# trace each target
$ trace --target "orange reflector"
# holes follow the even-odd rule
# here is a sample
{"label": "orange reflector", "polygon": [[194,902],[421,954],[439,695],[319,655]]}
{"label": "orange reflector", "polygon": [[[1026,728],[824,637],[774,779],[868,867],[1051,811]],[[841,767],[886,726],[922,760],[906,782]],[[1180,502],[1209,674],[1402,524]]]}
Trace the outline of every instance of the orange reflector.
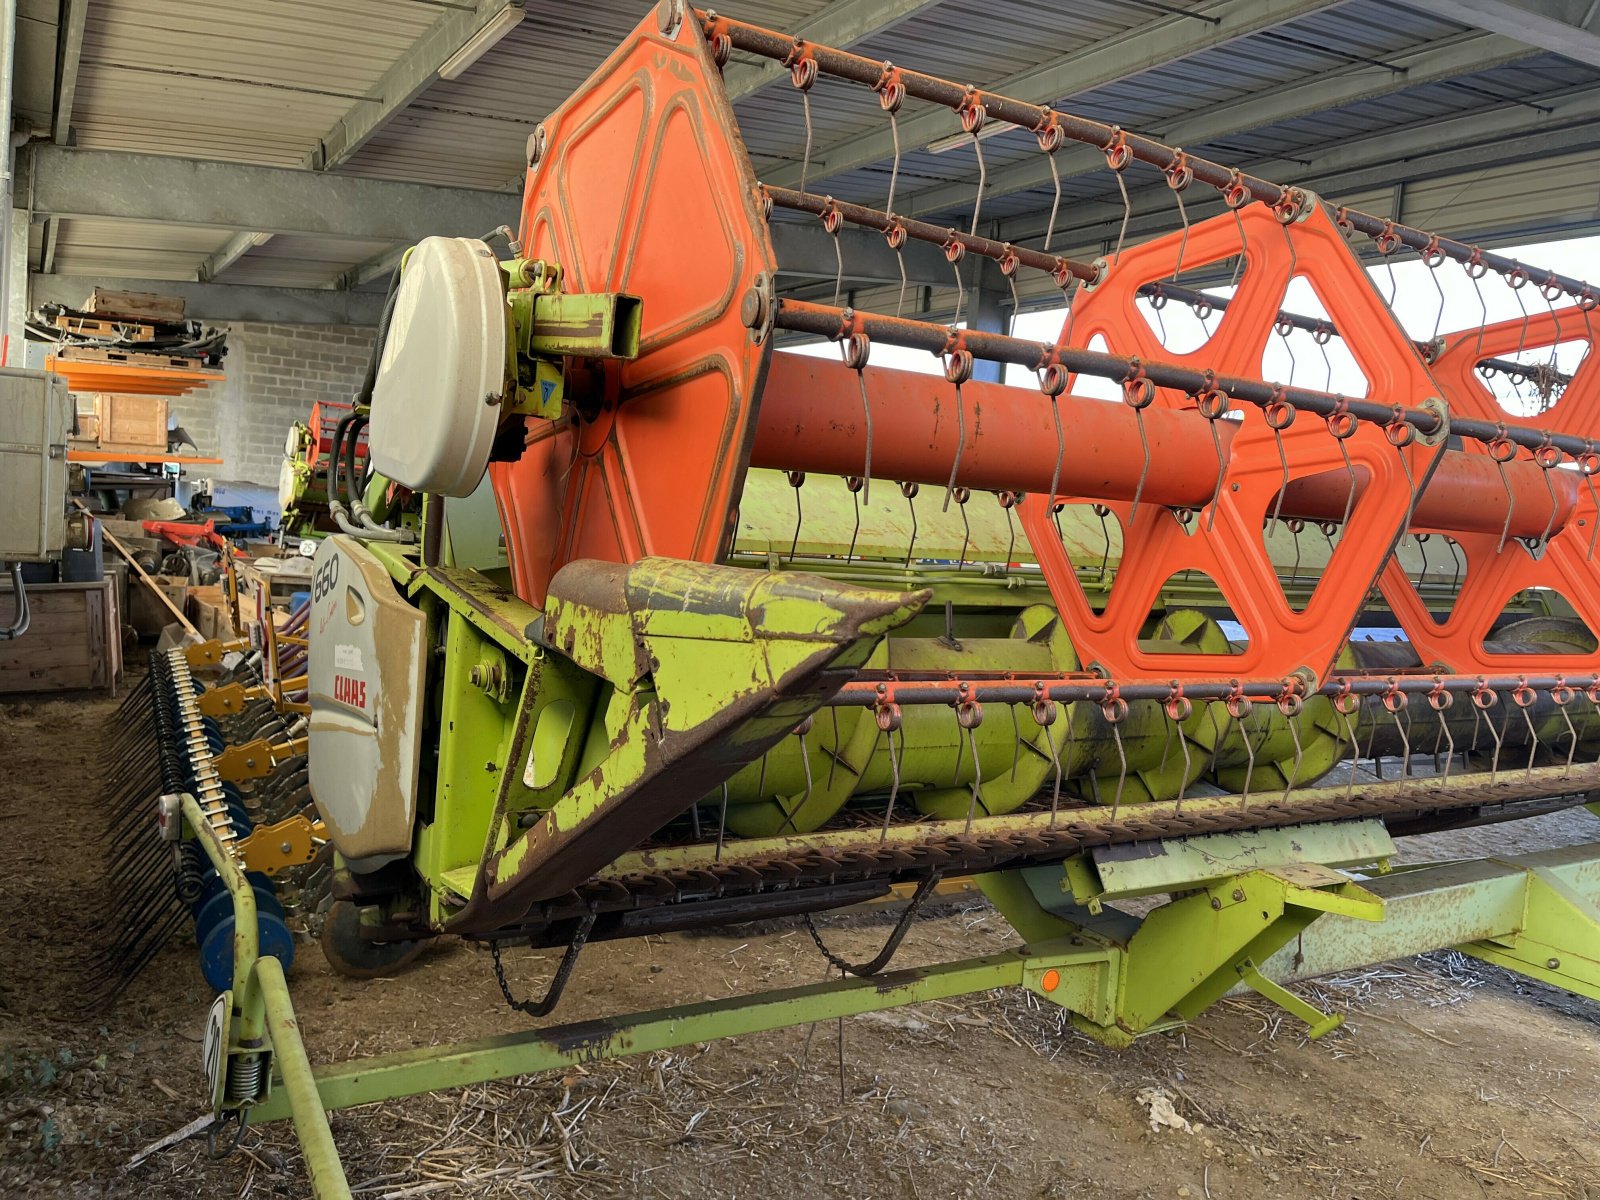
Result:
{"label": "orange reflector", "polygon": [[1059,987],[1061,978],[1058,970],[1053,968],[1045,971],[1041,978],[1041,985],[1044,992],[1052,993]]}

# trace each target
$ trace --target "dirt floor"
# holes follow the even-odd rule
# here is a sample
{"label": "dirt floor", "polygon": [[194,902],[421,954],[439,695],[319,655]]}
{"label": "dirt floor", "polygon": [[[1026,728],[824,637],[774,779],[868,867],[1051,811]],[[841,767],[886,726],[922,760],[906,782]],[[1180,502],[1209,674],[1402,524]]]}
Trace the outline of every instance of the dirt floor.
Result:
{"label": "dirt floor", "polygon": [[[337,1113],[332,1126],[358,1197],[595,1196],[723,1197],[754,1196],[1142,1198],[1435,1198],[1536,1196],[1600,1200],[1600,1007],[1447,954],[1375,968],[1304,989],[1316,1001],[1349,1013],[1344,1029],[1311,1044],[1295,1021],[1259,1001],[1227,1000],[1182,1032],[1150,1036],[1124,1052],[1102,1049],[1024,993],[995,993]],[[211,1162],[202,1138],[159,1153],[130,1172],[129,1155],[201,1114],[200,1038],[210,996],[187,944],[173,944],[114,1009],[80,1022],[63,1015],[80,983],[71,956],[95,910],[98,753],[114,703],[61,701],[0,707],[0,912],[0,1195],[206,1198],[311,1194],[288,1124],[252,1128],[233,1157]],[[331,975],[314,943],[302,946],[289,979],[314,1062],[527,1028],[500,1000],[487,956],[460,944],[439,949],[399,977],[360,984]],[[596,945],[586,950],[555,1022],[820,980],[825,967],[802,927],[785,923],[759,930]],[[912,929],[897,966],[984,953],[1013,943],[1002,920],[979,901],[936,911]],[[1600,837],[1600,821],[1582,811],[1430,838],[1432,856],[1507,852]],[[869,957],[889,930],[887,915],[838,917],[823,928],[843,954]],[[508,956],[509,975],[524,994],[542,987],[556,954],[521,951]],[[1174,1123],[1151,1126],[1170,1101]]]}

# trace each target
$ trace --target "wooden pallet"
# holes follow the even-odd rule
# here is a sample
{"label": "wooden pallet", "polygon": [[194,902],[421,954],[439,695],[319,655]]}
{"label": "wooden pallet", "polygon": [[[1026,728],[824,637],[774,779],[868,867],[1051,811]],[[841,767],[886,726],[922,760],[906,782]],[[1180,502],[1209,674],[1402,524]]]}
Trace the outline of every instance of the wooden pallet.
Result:
{"label": "wooden pallet", "polygon": [[72,346],[63,348],[56,357],[63,362],[107,363],[125,366],[161,370],[205,370],[198,360],[186,357],[128,350]]}
{"label": "wooden pallet", "polygon": [[155,337],[154,325],[139,322],[96,317],[82,317],[61,313],[55,317],[54,323],[57,328],[70,334],[136,343],[153,341]]}

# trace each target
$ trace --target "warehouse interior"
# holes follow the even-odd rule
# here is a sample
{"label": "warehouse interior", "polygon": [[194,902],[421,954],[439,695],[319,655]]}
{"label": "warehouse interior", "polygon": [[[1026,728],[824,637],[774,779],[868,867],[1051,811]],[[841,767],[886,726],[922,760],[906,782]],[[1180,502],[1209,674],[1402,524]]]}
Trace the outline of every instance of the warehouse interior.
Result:
{"label": "warehouse interior", "polygon": [[573,1196],[803,1195],[1225,1198],[1600,1195],[1594,1056],[1600,1021],[1600,413],[1600,2],[1585,0],[733,0],[713,11],[684,0],[0,0],[0,193],[0,720],[6,728],[0,876],[0,1195]]}

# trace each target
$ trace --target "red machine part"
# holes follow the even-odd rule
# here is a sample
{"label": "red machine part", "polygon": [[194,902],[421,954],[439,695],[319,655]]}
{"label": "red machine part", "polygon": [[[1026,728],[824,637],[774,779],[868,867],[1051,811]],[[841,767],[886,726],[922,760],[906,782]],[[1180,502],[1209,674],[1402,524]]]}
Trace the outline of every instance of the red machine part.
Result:
{"label": "red machine part", "polygon": [[[750,465],[847,476],[864,474],[869,443],[872,475],[897,481],[944,486],[960,451],[957,485],[988,491],[1047,492],[1058,471],[1062,490],[1107,499],[1131,499],[1139,487],[1142,459],[1129,448],[1139,446],[1138,415],[1125,406],[1069,395],[1060,396],[1061,452],[1050,407],[1033,391],[969,380],[963,387],[964,402],[982,421],[968,421],[963,442],[951,406],[937,403],[937,392],[948,389],[917,373],[875,368],[858,383],[856,372],[843,362],[779,352],[772,355]],[[1160,409],[1144,415],[1152,462],[1143,497],[1154,504],[1197,508],[1208,501],[1215,486],[1216,466],[1207,422],[1197,413]],[[862,390],[879,434],[868,442]],[[1236,429],[1219,429],[1226,447]]]}
{"label": "red machine part", "polygon": [[[1600,468],[1600,458],[1577,464],[1552,447],[1531,451],[1510,445],[1484,447],[1474,442],[1465,447],[1486,478],[1481,494],[1501,519],[1488,527],[1417,524],[1425,531],[1450,533],[1467,563],[1452,607],[1440,619],[1428,607],[1398,560],[1385,568],[1382,592],[1425,664],[1438,663],[1455,672],[1556,671],[1600,671],[1600,652],[1493,654],[1486,641],[1514,597],[1528,589],[1547,589],[1562,596],[1593,633],[1600,632],[1600,572],[1595,555],[1596,494],[1591,472]],[[1448,336],[1433,371],[1454,414],[1494,421],[1514,420],[1541,428],[1600,433],[1600,369],[1585,313],[1572,306]],[[1575,341],[1588,344],[1582,361],[1558,398],[1543,413],[1512,417],[1484,382],[1478,367],[1486,360]],[[1551,498],[1559,499],[1559,512],[1551,513]]]}
{"label": "red machine part", "polygon": [[[326,470],[333,440],[333,436],[339,422],[353,411],[353,404],[332,401],[319,401],[313,405],[308,421],[311,437],[305,453],[305,462],[315,470]],[[358,467],[365,462],[367,453],[366,433],[364,425],[357,435],[356,459]]]}
{"label": "red machine part", "polygon": [[[1165,584],[1183,571],[1202,571],[1214,581],[1249,637],[1243,652],[1226,660],[1227,673],[1279,675],[1307,667],[1320,681],[1330,669],[1406,521],[1415,494],[1438,462],[1439,450],[1414,442],[1398,447],[1376,425],[1279,411],[1270,415],[1292,423],[1274,431],[1265,411],[1245,406],[1229,456],[1213,455],[1215,504],[1185,523],[1157,504],[1111,504],[1123,528],[1123,556],[1103,612],[1092,609],[1052,520],[1048,498],[1031,494],[1021,508],[1024,528],[1081,656],[1118,673],[1186,679],[1216,677],[1220,664],[1212,655],[1151,653],[1138,644]],[[1396,323],[1337,228],[1318,204],[1287,225],[1262,204],[1123,251],[1102,284],[1077,296],[1061,342],[1092,346],[1101,338],[1111,353],[1254,377],[1261,376],[1263,355],[1292,277],[1303,276],[1344,335],[1368,384],[1368,400],[1414,408],[1439,393],[1425,365]],[[1349,517],[1332,558],[1302,611],[1290,606],[1264,542],[1263,531],[1285,481],[1355,468],[1376,483],[1349,497]],[[1245,262],[1237,290],[1208,341],[1187,355],[1168,351],[1136,305],[1141,286],[1242,254]],[[1220,414],[1216,394],[1192,396],[1156,388],[1154,406]],[[1139,401],[1143,384],[1137,378],[1124,387],[1129,400]]]}
{"label": "red machine part", "polygon": [[606,368],[604,401],[595,420],[546,429],[517,462],[490,466],[517,594],[538,606],[554,572],[576,558],[626,563],[651,554],[710,563],[725,552],[748,454],[769,343],[755,340],[741,317],[741,304],[753,287],[769,283],[777,265],[764,219],[755,202],[756,182],[698,21],[684,20],[664,33],[652,13],[532,138],[521,230],[526,255],[561,264],[565,291],[624,291],[644,298],[641,349],[637,360]]}

